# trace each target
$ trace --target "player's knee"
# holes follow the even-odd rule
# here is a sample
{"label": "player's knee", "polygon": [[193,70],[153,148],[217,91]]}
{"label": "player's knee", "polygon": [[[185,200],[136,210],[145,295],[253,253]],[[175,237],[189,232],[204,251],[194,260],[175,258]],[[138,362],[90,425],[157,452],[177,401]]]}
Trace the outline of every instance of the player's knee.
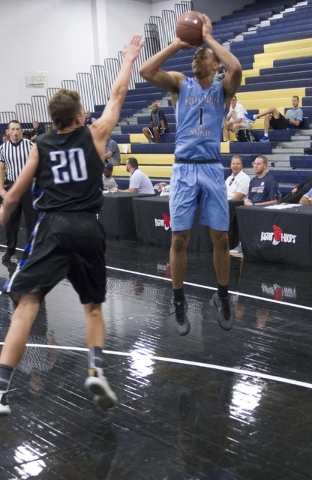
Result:
{"label": "player's knee", "polygon": [[181,235],[177,235],[172,237],[172,248],[174,252],[179,253],[187,249],[188,240],[187,237]]}
{"label": "player's knee", "polygon": [[228,234],[227,232],[223,232],[219,231],[220,232],[215,232],[215,233],[212,237],[212,241],[215,249],[223,250],[224,251],[228,250],[229,243]]}

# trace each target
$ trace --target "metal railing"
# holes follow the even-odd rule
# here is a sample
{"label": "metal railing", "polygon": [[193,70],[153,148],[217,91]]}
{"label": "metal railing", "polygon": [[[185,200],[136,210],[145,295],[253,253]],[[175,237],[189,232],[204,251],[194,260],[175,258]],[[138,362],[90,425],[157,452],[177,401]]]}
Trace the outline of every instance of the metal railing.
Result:
{"label": "metal railing", "polygon": [[3,124],[7,124],[12,120],[13,120],[17,119],[15,111],[6,111],[4,112],[0,112],[0,123]]}
{"label": "metal railing", "polygon": [[31,97],[31,102],[33,114],[34,115],[33,119],[37,120],[40,123],[47,123],[51,122],[51,118],[48,111],[48,104],[47,97],[43,95],[37,95]]}
{"label": "metal railing", "polygon": [[94,104],[97,105],[105,105],[107,98],[106,94],[107,90],[106,74],[105,70],[104,65],[91,65],[91,75],[93,84]]}
{"label": "metal railing", "polygon": [[61,89],[56,87],[52,88],[54,87],[49,87],[49,89],[48,87],[46,91],[47,95],[47,98],[48,102],[49,102],[53,95],[59,91]]}
{"label": "metal railing", "polygon": [[[105,105],[109,98],[111,88],[119,72],[122,61],[122,52],[120,51],[117,58],[108,58],[104,59],[103,65],[91,65],[89,73],[76,73],[76,80],[62,80],[61,87],[62,88],[78,91],[81,96],[82,102],[86,110],[94,111],[95,105]],[[161,16],[149,16],[149,23],[144,25],[144,30],[145,44],[139,56],[134,65],[130,82],[129,89],[135,89],[135,84],[143,81],[139,74],[139,69],[146,59],[153,55],[171,43],[175,37],[175,26],[177,18],[184,12],[193,10],[193,2],[189,1],[181,1],[181,3],[174,5],[174,11],[170,10],[163,10]],[[55,87],[50,87],[46,89],[46,95],[36,95],[31,97],[31,103],[18,103],[15,107],[15,112],[0,112],[0,130],[4,132],[6,127],[10,120],[16,119],[23,123],[31,123],[35,120],[41,123],[51,123],[51,119],[48,111],[48,103],[51,98],[61,88]]]}
{"label": "metal railing", "polygon": [[11,120],[17,120],[15,111],[3,111],[5,112],[0,112],[0,125],[1,137],[5,134],[7,126]]}
{"label": "metal railing", "polygon": [[80,94],[83,106],[84,106],[85,110],[94,111],[94,107],[95,103],[94,104],[93,86],[92,77],[90,73],[77,73],[76,77],[77,81],[77,89]]}
{"label": "metal railing", "polygon": [[77,91],[77,82],[74,80],[63,80],[61,83],[61,87],[65,89],[73,90]]}
{"label": "metal railing", "polygon": [[15,110],[17,119],[23,124],[24,124],[24,128],[32,128],[32,122],[38,119],[34,118],[33,112],[32,105],[27,103],[20,103],[15,105]]}

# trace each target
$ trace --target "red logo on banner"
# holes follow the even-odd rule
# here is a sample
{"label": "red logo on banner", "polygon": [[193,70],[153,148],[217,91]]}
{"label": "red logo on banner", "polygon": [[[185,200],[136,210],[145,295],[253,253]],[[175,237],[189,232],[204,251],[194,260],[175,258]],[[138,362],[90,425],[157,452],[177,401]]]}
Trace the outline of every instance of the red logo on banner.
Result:
{"label": "red logo on banner", "polygon": [[162,213],[162,215],[164,222],[164,226],[166,230],[170,228],[170,216],[166,215],[168,214]]}
{"label": "red logo on banner", "polygon": [[171,223],[170,216],[164,213],[162,213],[162,218],[156,218],[154,219],[156,228],[157,227],[161,227],[165,229],[166,231],[170,229],[171,225]]}
{"label": "red logo on banner", "polygon": [[281,240],[283,232],[282,229],[278,226],[277,225],[273,225],[273,241],[273,245],[277,245]]}

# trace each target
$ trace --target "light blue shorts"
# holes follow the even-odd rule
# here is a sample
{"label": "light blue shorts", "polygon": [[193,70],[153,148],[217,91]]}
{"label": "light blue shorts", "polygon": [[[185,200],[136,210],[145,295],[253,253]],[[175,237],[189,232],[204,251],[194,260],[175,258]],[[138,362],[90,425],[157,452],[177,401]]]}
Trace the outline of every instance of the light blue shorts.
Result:
{"label": "light blue shorts", "polygon": [[193,224],[194,216],[198,206],[200,207],[200,213],[199,224],[210,227],[219,231],[228,231],[229,227],[229,209],[227,197],[227,192],[224,177],[224,169],[221,163],[200,164],[186,163],[174,163],[170,183],[170,207],[171,227],[172,231],[179,231],[190,230]]}

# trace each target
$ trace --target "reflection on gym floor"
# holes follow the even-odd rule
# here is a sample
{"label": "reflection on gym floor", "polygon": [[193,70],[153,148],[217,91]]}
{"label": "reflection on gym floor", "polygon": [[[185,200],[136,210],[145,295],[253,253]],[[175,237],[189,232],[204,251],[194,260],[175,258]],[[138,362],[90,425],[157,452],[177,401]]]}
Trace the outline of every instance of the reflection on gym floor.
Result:
{"label": "reflection on gym floor", "polygon": [[[232,331],[224,332],[217,324],[215,308],[211,301],[216,286],[211,254],[190,253],[185,288],[188,300],[191,330],[188,336],[180,337],[176,334],[171,315],[171,289],[168,251],[131,242],[121,242],[109,240],[107,244],[107,299],[104,310],[107,327],[107,376],[119,399],[118,407],[106,413],[98,410],[83,389],[87,365],[84,343],[85,326],[83,310],[70,284],[65,280],[47,296],[33,328],[25,354],[14,376],[10,398],[12,415],[0,420],[0,478],[5,479],[140,480],[229,480],[244,479],[305,480],[311,477],[312,464],[310,439],[312,427],[311,404],[312,397],[310,336],[312,332],[311,272],[279,265],[245,262],[240,258],[232,258],[230,290],[235,294],[235,322]],[[0,295],[0,342],[4,339],[13,307],[7,295]],[[0,264],[1,285],[7,280],[13,269]]]}

